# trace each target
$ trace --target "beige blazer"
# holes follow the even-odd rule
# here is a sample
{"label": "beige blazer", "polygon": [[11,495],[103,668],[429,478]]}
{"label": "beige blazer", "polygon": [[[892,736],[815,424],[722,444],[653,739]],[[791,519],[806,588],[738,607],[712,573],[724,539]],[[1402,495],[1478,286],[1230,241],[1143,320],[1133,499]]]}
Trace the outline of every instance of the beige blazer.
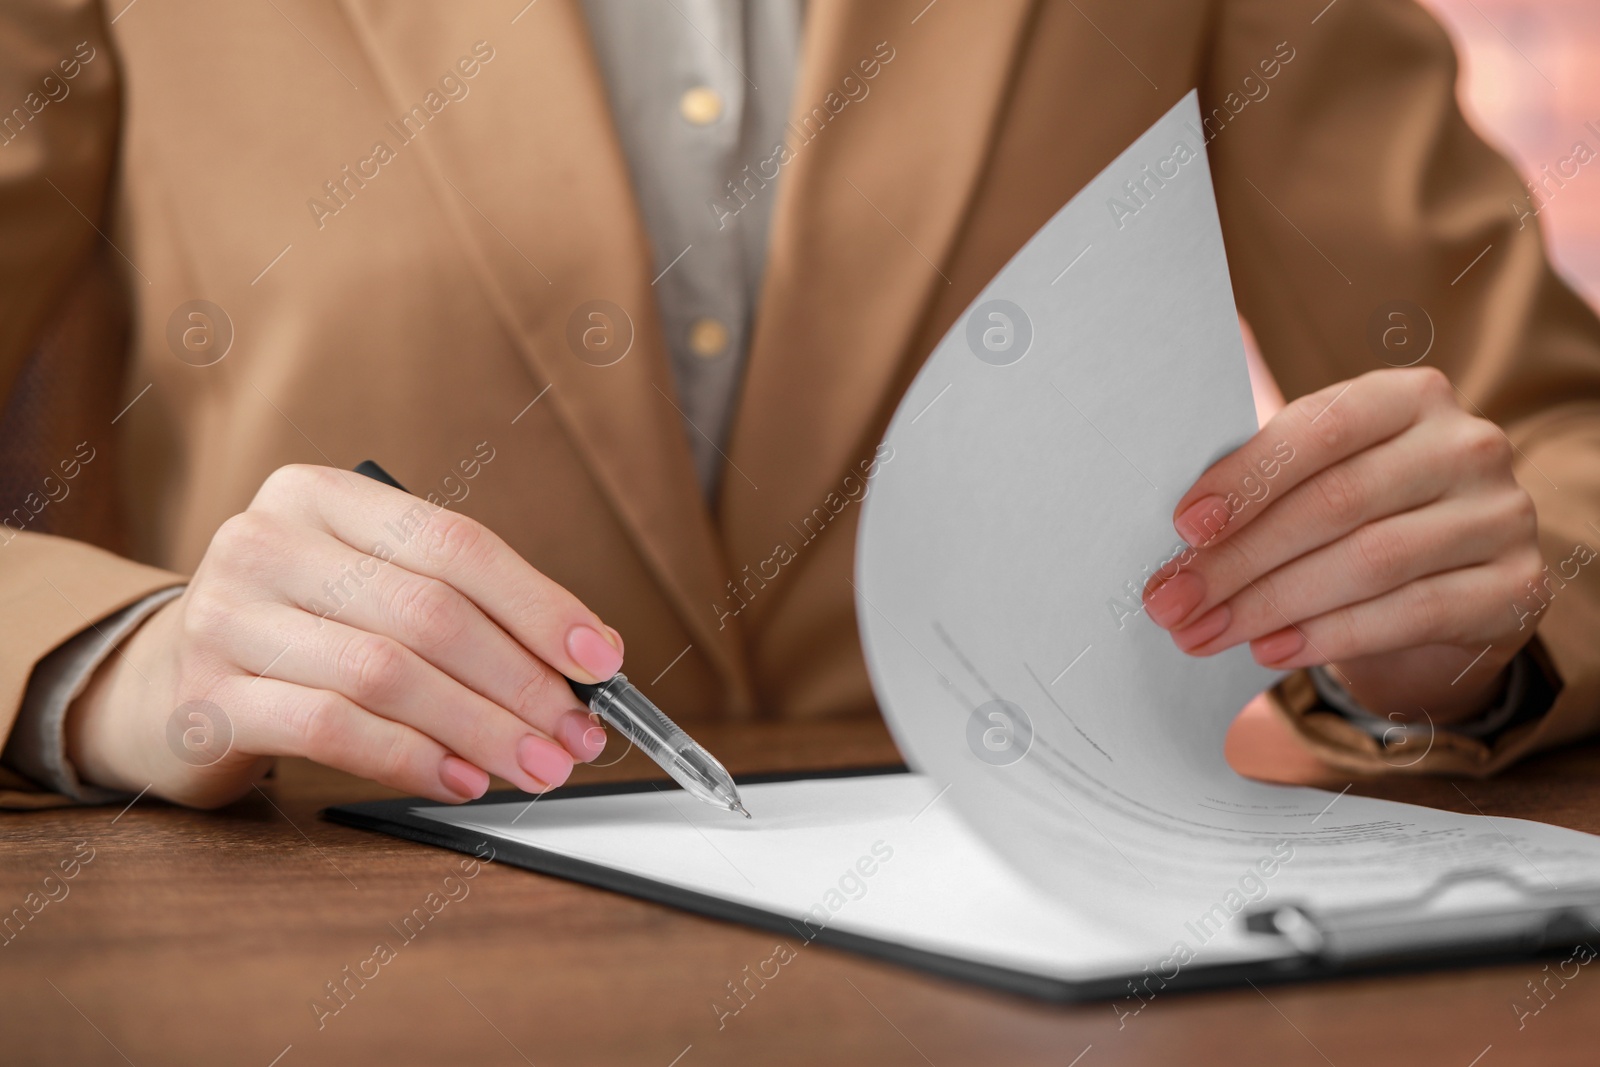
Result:
{"label": "beige blazer", "polygon": [[[86,42],[69,95],[42,108],[0,152],[0,368],[8,385],[42,376],[40,337],[73,301],[95,249],[118,268],[133,315],[129,339],[68,394],[121,415],[83,431],[105,486],[50,502],[0,548],[0,728],[9,723],[35,661],[85,625],[194,568],[215,531],[280,464],[381,462],[413,490],[451,498],[624,632],[630,669],[683,718],[873,714],[848,578],[859,508],[840,487],[863,467],[910,376],[977,291],[1060,205],[1191,87],[1199,86],[1237,302],[1289,397],[1383,366],[1372,323],[1396,299],[1424,308],[1436,332],[1428,358],[1513,437],[1552,565],[1600,532],[1600,325],[1548,266],[1516,173],[1468,129],[1454,102],[1455,58],[1441,28],[1403,0],[1078,0],[811,0],[792,112],[798,142],[765,195],[776,196],[768,265],[719,503],[703,504],[676,408],[651,286],[654,268],[577,0],[417,3],[293,0],[257,5],[145,0],[111,17],[90,0],[17,0],[1,16],[0,107],[22,102]],[[1565,687],[1551,715],[1488,752],[1443,747],[1419,769],[1491,770],[1529,750],[1591,733],[1600,718],[1600,583],[1585,574],[1554,595],[1540,630]],[[74,509],[114,494],[125,558],[39,531],[73,532]],[[5,446],[57,475],[79,441],[39,445],[69,413],[54,409]],[[1376,766],[1360,743],[1291,714],[1310,742],[1332,758]],[[625,355],[603,367],[580,337],[598,306]],[[786,543],[795,554],[772,580],[749,580]]]}

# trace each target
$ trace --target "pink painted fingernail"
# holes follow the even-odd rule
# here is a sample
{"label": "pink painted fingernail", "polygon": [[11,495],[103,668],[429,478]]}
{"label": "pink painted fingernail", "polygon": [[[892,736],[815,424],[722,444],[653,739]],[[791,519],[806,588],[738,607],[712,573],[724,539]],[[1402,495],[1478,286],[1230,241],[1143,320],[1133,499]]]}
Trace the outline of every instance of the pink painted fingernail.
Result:
{"label": "pink painted fingernail", "polygon": [[1174,524],[1177,532],[1191,547],[1200,547],[1216,539],[1228,524],[1231,515],[1224,498],[1213,494],[1202,498],[1189,506],[1177,517]]}
{"label": "pink painted fingernail", "polygon": [[486,772],[454,755],[447,755],[441,761],[439,771],[440,782],[449,790],[464,799],[471,800],[483,796],[489,785],[490,777]]}
{"label": "pink painted fingernail", "polygon": [[1189,615],[1201,602],[1204,596],[1205,586],[1203,579],[1192,573],[1180,572],[1159,585],[1145,596],[1145,606],[1152,620],[1161,627],[1170,629]]}
{"label": "pink painted fingernail", "polygon": [[589,673],[595,681],[604,681],[617,673],[623,662],[622,652],[604,635],[589,626],[579,625],[569,631],[566,640],[567,651],[577,665]]}
{"label": "pink painted fingernail", "polygon": [[607,736],[604,727],[590,714],[574,710],[564,713],[557,726],[555,734],[575,760],[586,762],[591,761],[602,752],[606,744]]}
{"label": "pink painted fingernail", "polygon": [[1251,642],[1252,653],[1257,662],[1265,667],[1280,663],[1299,653],[1305,647],[1305,640],[1299,631],[1293,628],[1287,628]]}
{"label": "pink painted fingernail", "polygon": [[1231,623],[1231,612],[1227,604],[1221,604],[1208,611],[1189,625],[1172,632],[1172,638],[1179,648],[1186,653],[1191,653],[1196,649],[1215,639],[1225,632]]}
{"label": "pink painted fingernail", "polygon": [[565,751],[550,741],[530,734],[523,737],[517,744],[517,757],[519,765],[525,772],[549,788],[554,788],[564,783],[570,775],[573,768],[573,758]]}

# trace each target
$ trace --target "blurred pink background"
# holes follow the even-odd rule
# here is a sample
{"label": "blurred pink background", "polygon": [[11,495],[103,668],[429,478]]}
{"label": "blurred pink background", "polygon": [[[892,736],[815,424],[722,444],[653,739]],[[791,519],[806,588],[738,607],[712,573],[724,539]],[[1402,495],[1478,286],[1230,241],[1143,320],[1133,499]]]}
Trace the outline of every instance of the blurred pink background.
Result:
{"label": "blurred pink background", "polygon": [[[1517,166],[1526,182],[1539,181],[1537,218],[1556,268],[1592,306],[1600,310],[1600,0],[1418,0],[1441,21],[1453,39],[1460,63],[1457,93],[1464,112],[1479,134]],[[1241,320],[1259,421],[1263,424],[1285,403],[1245,324]],[[1578,165],[1572,157],[1579,141],[1596,155],[1588,164]]]}
{"label": "blurred pink background", "polygon": [[1566,162],[1567,175],[1548,182],[1549,194],[1538,217],[1555,262],[1569,282],[1596,307],[1600,307],[1600,3],[1595,0],[1422,0],[1453,36],[1462,66],[1457,95],[1478,133],[1517,164],[1525,181],[1542,179],[1572,157],[1575,142],[1584,142],[1597,156],[1586,165]]}

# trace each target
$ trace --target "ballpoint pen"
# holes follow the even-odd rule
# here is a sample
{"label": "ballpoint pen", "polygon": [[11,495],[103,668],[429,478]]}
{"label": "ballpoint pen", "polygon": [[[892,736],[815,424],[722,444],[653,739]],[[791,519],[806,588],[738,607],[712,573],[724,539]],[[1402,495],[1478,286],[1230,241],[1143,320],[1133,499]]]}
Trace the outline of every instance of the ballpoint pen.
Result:
{"label": "ballpoint pen", "polygon": [[664,769],[690,793],[706,803],[752,817],[743,805],[734,782],[722,764],[663,713],[620,672],[607,681],[593,685],[568,680],[572,690],[592,711],[615,728]]}
{"label": "ballpoint pen", "polygon": [[[567,679],[574,694],[595,714],[618,731],[666,771],[682,787],[701,801],[752,818],[741,799],[735,783],[721,763],[670,719],[619,672],[611,678],[592,685]],[[376,463],[368,459],[354,467],[355,472],[405,492],[404,487]]]}

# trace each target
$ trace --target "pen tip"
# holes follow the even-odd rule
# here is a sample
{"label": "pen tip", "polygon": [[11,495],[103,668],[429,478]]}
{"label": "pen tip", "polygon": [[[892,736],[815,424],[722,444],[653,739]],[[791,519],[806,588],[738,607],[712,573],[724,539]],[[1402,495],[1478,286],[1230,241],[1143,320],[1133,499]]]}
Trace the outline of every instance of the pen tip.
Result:
{"label": "pen tip", "polygon": [[739,801],[734,801],[732,807],[733,809],[748,819],[753,818],[749,812]]}

